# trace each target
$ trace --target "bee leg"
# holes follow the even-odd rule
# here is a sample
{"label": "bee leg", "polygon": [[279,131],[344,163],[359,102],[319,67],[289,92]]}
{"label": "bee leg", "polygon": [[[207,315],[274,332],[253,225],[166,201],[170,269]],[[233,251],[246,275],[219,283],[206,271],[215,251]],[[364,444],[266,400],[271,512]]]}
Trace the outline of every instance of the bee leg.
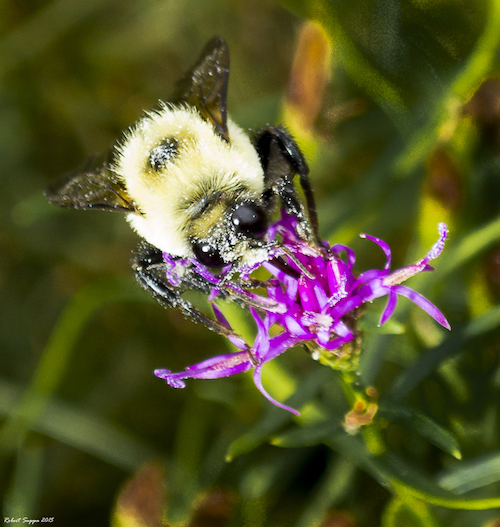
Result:
{"label": "bee leg", "polygon": [[[321,246],[321,239],[319,233],[319,225],[313,192],[309,178],[309,168],[303,155],[295,141],[283,128],[269,126],[256,135],[255,146],[259,154],[269,188],[273,187],[282,200],[289,213],[299,216],[301,213],[294,213],[294,209],[300,211],[300,206],[295,195],[295,190],[288,178],[282,178],[291,168],[292,174],[298,174],[300,184],[304,194],[308,214],[315,241]],[[288,166],[283,170],[283,161]]]}
{"label": "bee leg", "polygon": [[178,286],[173,285],[167,280],[168,265],[163,259],[162,252],[148,244],[143,244],[132,260],[132,268],[137,281],[157,300],[165,307],[178,308],[188,318],[195,322],[203,325],[216,333],[226,336],[237,336],[232,329],[205,314],[197,309],[188,301],[182,298],[182,293],[190,288],[208,294],[213,286],[199,276],[187,270]]}

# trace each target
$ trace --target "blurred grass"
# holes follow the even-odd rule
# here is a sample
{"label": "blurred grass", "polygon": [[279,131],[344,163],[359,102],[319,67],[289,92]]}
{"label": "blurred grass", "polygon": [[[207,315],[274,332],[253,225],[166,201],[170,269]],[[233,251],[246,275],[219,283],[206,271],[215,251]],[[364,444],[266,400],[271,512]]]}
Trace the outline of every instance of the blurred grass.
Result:
{"label": "blurred grass", "polygon": [[[219,525],[319,526],[329,518],[348,526],[489,526],[499,517],[500,387],[500,109],[500,1],[304,0],[236,2],[152,0],[95,2],[6,0],[0,6],[0,245],[0,410],[2,419],[0,485],[5,515],[54,516],[57,524],[70,526],[109,525],[114,500],[125,479],[151,458],[161,459],[166,469],[168,516],[202,526],[215,516]],[[409,285],[427,295],[448,317],[454,330],[448,335],[403,301],[397,308],[394,329],[406,328],[400,335],[367,330],[362,341],[361,380],[377,389],[381,409],[397,401],[399,410],[375,418],[372,441],[385,452],[378,457],[368,450],[361,435],[349,436],[339,427],[349,408],[337,376],[299,350],[289,351],[265,372],[265,386],[282,398],[296,388],[288,403],[302,407],[298,420],[265,402],[247,376],[189,383],[184,391],[171,390],[151,374],[155,367],[178,369],[224,350],[223,340],[150,302],[130,277],[129,260],[137,240],[120,215],[57,210],[40,195],[48,180],[78,165],[87,156],[108,148],[121,131],[161,98],[167,99],[174,82],[214,34],[225,36],[231,49],[230,114],[245,129],[284,119],[308,151],[323,236],[356,249],[358,270],[382,266],[382,253],[357,235],[371,233],[392,245],[395,268],[423,256],[436,237],[436,222],[446,220],[452,229],[444,254],[435,262],[436,272],[414,277]],[[319,21],[330,41],[317,47],[299,46],[304,16]],[[313,49],[330,50],[330,61],[317,60],[324,91],[320,107],[306,82],[314,72]],[[292,98],[292,81],[304,85],[303,97]],[[450,456],[457,444],[463,461]],[[217,502],[214,488],[225,498]]]}

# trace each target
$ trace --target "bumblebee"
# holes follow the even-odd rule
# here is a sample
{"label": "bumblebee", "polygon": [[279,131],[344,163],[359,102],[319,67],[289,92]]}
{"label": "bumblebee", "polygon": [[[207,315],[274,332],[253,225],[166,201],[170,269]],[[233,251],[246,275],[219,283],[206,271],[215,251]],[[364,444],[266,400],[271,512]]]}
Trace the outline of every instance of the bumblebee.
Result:
{"label": "bumblebee", "polygon": [[[228,335],[230,329],[203,313],[181,296],[188,290],[196,290],[209,295],[215,285],[207,274],[199,271],[199,264],[222,276],[217,286],[222,296],[247,303],[249,297],[238,297],[235,287],[225,287],[231,278],[233,286],[241,271],[276,257],[273,248],[276,244],[267,237],[270,217],[280,201],[283,210],[297,218],[300,232],[305,239],[318,241],[318,225],[307,163],[293,138],[281,127],[268,126],[250,137],[227,116],[227,93],[229,74],[229,51],[224,39],[216,37],[206,45],[198,60],[177,83],[173,96],[168,103],[161,103],[128,129],[109,152],[98,158],[94,158],[47,189],[45,195],[51,203],[62,207],[80,209],[101,209],[125,212],[131,226],[143,240],[132,262],[133,271],[140,284],[165,306],[179,308],[186,316],[216,332]],[[298,175],[305,199],[309,220],[305,215],[293,182],[294,175]],[[173,280],[171,276],[172,262],[181,262]]]}

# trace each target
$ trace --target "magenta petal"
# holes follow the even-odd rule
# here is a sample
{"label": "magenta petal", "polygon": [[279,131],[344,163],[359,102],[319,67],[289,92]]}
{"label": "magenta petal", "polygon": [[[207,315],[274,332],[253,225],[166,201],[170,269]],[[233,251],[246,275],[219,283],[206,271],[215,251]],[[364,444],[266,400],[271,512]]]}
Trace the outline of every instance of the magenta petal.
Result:
{"label": "magenta petal", "polygon": [[280,334],[271,338],[269,342],[270,342],[269,351],[263,362],[266,362],[271,360],[283,353],[295,345],[301,342],[301,339],[290,335],[286,332]]}
{"label": "magenta petal", "polygon": [[361,306],[366,300],[361,294],[356,294],[349,297],[347,297],[341,300],[337,304],[333,306],[329,313],[334,319],[339,319],[343,316],[357,308]]}
{"label": "magenta petal", "polygon": [[231,284],[227,284],[227,287],[242,297],[246,297],[250,301],[249,305],[254,304],[259,306],[269,311],[280,313],[286,312],[286,305],[277,302],[276,300],[269,296],[260,295],[244,289],[238,286]]}
{"label": "magenta petal", "polygon": [[343,345],[353,340],[354,339],[354,335],[350,329],[341,321],[339,321],[330,328],[338,336],[332,340],[328,342],[320,342],[321,346],[325,349],[330,350],[335,350],[339,348]]}
{"label": "magenta petal", "polygon": [[257,326],[257,333],[252,350],[253,353],[258,362],[264,361],[268,353],[270,346],[270,342],[268,334],[268,328],[265,321],[267,320],[263,321],[260,316],[254,308],[250,307],[249,309],[252,315]]}
{"label": "magenta petal", "polygon": [[451,326],[441,311],[421,294],[405,286],[401,285],[391,287],[398,294],[404,296],[408,298],[426,312],[440,324],[447,329],[451,331]]}
{"label": "magenta petal", "polygon": [[227,320],[220,309],[216,304],[212,304],[212,309],[218,322],[230,329],[230,326]]}
{"label": "magenta petal", "polygon": [[302,324],[301,324],[291,316],[284,316],[283,321],[287,330],[291,335],[295,337],[299,337],[303,339],[307,339],[314,338],[314,335],[305,329]]}
{"label": "magenta petal", "polygon": [[183,388],[185,385],[181,379],[193,378],[200,379],[212,379],[224,377],[247,371],[253,366],[249,352],[244,351],[228,354],[214,357],[200,363],[187,367],[184,372],[173,373],[165,369],[158,369],[153,372],[156,376],[163,379],[171,386],[175,388]]}
{"label": "magenta petal", "polygon": [[221,292],[220,289],[216,288],[213,288],[210,293],[208,297],[208,302],[213,302]]}
{"label": "magenta petal", "polygon": [[330,331],[326,329],[321,329],[317,331],[317,341],[321,346],[326,345],[330,342]]}
{"label": "magenta petal", "polygon": [[370,281],[360,286],[357,290],[358,295],[362,298],[363,303],[372,301],[377,298],[387,295],[390,291],[390,286],[386,285],[384,281],[378,278],[375,278]]}
{"label": "magenta petal", "polygon": [[387,304],[382,314],[379,322],[379,326],[382,326],[393,314],[397,304],[397,293],[392,289],[389,291]]}
{"label": "magenta petal", "polygon": [[189,376],[193,378],[206,378],[216,378],[223,377],[242,372],[247,371],[248,367],[252,365],[250,355],[248,351],[241,351],[214,357],[197,364],[187,367],[185,372],[189,372]]}
{"label": "magenta petal", "polygon": [[[210,283],[216,285],[219,283],[220,279],[207,269],[204,265],[199,262],[194,258],[188,258],[188,259],[195,269],[197,273]],[[222,270],[226,272],[231,268],[227,266]]]}
{"label": "magenta petal", "polygon": [[330,296],[338,296],[339,290],[345,290],[346,280],[345,274],[341,272],[341,269],[337,259],[329,261],[326,269],[326,273],[327,281],[329,289]]}
{"label": "magenta petal", "polygon": [[336,244],[331,247],[331,252],[336,255],[339,255],[340,253],[345,251],[347,254],[348,259],[347,263],[350,269],[354,266],[356,259],[354,252],[352,249],[344,245],[340,244]]}
{"label": "magenta petal", "polygon": [[[247,350],[248,348],[244,340],[236,334],[232,334],[227,336],[228,340],[236,347],[242,350]],[[229,329],[231,329],[231,327],[227,320],[220,309],[216,304],[212,304],[212,308],[215,315],[217,321]]]}
{"label": "magenta petal", "polygon": [[293,279],[289,277],[287,277],[287,278],[284,282],[286,289],[286,295],[289,300],[294,301],[297,295],[298,291],[299,282],[297,279]]}
{"label": "magenta petal", "polygon": [[445,240],[447,239],[448,235],[448,229],[446,223],[440,223],[438,227],[439,236],[440,236],[438,240],[423,259],[424,263],[426,263],[431,260],[436,259],[441,253],[443,249],[445,244]]}
{"label": "magenta petal", "polygon": [[314,291],[317,303],[318,303],[319,307],[319,311],[323,312],[324,308],[328,305],[330,299],[325,291],[325,289],[318,284],[314,286]]}
{"label": "magenta petal", "polygon": [[172,256],[164,252],[162,255],[163,259],[167,265],[166,275],[167,279],[171,285],[175,287],[181,284],[181,280],[180,276],[184,273],[185,268],[190,265],[189,259],[184,258],[180,258]]}
{"label": "magenta petal", "polygon": [[354,335],[351,333],[348,335],[342,336],[335,338],[324,345],[323,347],[328,350],[333,351],[350,342],[354,339]]}
{"label": "magenta petal", "polygon": [[264,388],[262,383],[261,376],[262,365],[258,365],[255,369],[253,376],[254,382],[256,386],[263,395],[273,404],[278,407],[288,411],[298,416],[301,414],[298,411],[281,403],[280,403],[270,396],[270,395]]}
{"label": "magenta petal", "polygon": [[269,271],[272,275],[278,279],[278,280],[283,281],[286,277],[287,276],[284,271],[275,266],[272,262],[265,262],[261,265]]}
{"label": "magenta petal", "polygon": [[[342,245],[326,246],[324,251],[303,240],[298,232],[297,219],[282,212],[282,218],[268,229],[268,239],[271,244],[269,258],[238,270],[240,280],[232,280],[230,265],[216,275],[192,258],[182,259],[164,255],[167,266],[167,278],[172,285],[178,284],[187,265],[212,285],[209,301],[214,300],[218,293],[230,293],[258,309],[249,308],[257,327],[257,334],[251,347],[240,337],[234,333],[227,319],[219,308],[213,304],[214,316],[218,323],[229,330],[228,339],[242,351],[212,358],[186,368],[183,372],[173,373],[168,370],[156,370],[155,374],[174,387],[183,388],[187,378],[214,379],[254,369],[254,382],[263,395],[276,406],[298,415],[297,411],[276,401],[267,393],[262,384],[261,375],[263,365],[297,344],[308,342],[318,349],[330,350],[341,355],[343,345],[354,340],[356,333],[352,315],[359,307],[380,297],[387,296],[387,302],[380,319],[381,326],[394,314],[399,295],[407,297],[446,328],[451,328],[439,309],[417,292],[399,284],[419,272],[432,269],[429,262],[441,254],[448,231],[446,225],[440,223],[438,240],[424,258],[413,264],[390,273],[391,250],[385,242],[373,236],[361,235],[378,245],[385,254],[386,262],[383,268],[368,270],[355,277],[353,270],[355,255],[351,249]],[[263,285],[264,293],[256,294],[245,282],[260,264],[273,276]],[[335,255],[346,251],[347,262]]]}
{"label": "magenta petal", "polygon": [[155,369],[154,374],[158,377],[164,379],[171,387],[181,389],[185,388],[186,385],[181,376],[178,374],[173,373],[166,369]]}
{"label": "magenta petal", "polygon": [[302,306],[304,310],[318,312],[319,310],[319,305],[317,301],[314,289],[314,284],[304,276],[302,275],[299,280],[298,290],[300,297]]}
{"label": "magenta petal", "polygon": [[338,321],[337,323],[333,325],[331,329],[340,337],[350,337],[353,335],[352,334],[351,330],[347,327],[345,323],[341,321]]}
{"label": "magenta petal", "polygon": [[381,248],[384,253],[386,257],[386,263],[384,266],[384,270],[388,270],[390,269],[391,261],[392,253],[391,255],[391,250],[387,243],[380,239],[366,234],[361,234],[360,236],[361,238],[365,238],[370,240],[377,244]]}
{"label": "magenta petal", "polygon": [[373,270],[366,271],[360,274],[352,286],[353,290],[354,289],[362,284],[376,280],[381,279],[387,276],[387,272],[375,269]]}

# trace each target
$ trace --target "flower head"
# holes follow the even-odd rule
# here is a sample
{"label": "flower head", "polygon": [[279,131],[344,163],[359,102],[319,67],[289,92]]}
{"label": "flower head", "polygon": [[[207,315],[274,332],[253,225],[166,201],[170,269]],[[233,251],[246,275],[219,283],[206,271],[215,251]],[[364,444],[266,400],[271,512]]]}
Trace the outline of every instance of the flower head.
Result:
{"label": "flower head", "polygon": [[[412,265],[390,272],[391,250],[385,242],[372,236],[361,235],[378,245],[387,257],[383,269],[366,271],[357,276],[352,272],[356,257],[351,249],[343,245],[316,247],[302,240],[297,234],[297,219],[283,213],[282,218],[271,227],[269,234],[271,239],[281,238],[278,251],[274,258],[261,264],[272,276],[266,283],[266,295],[257,295],[227,281],[225,285],[259,308],[249,307],[257,327],[257,334],[251,346],[238,336],[228,337],[239,351],[212,358],[187,368],[184,372],[174,373],[163,369],[155,371],[155,375],[164,379],[173,387],[181,388],[185,386],[184,379],[191,378],[214,379],[254,369],[253,377],[256,386],[273,404],[297,414],[297,411],[274,400],[264,389],[260,378],[263,365],[295,345],[302,344],[314,353],[326,350],[341,357],[343,347],[355,340],[357,335],[355,321],[359,308],[379,297],[387,296],[387,303],[380,320],[381,326],[393,315],[399,296],[405,296],[425,311],[445,328],[450,329],[450,325],[440,310],[424,297],[401,283],[415,274],[433,269],[428,263],[439,256],[443,249],[448,227],[443,223],[439,225],[439,238],[426,256]],[[211,299],[216,296],[223,278],[214,278],[207,269],[198,264],[199,273],[215,285]],[[219,323],[230,327],[221,310],[213,303],[214,315]],[[343,252],[346,256],[345,260],[339,257]]]}

